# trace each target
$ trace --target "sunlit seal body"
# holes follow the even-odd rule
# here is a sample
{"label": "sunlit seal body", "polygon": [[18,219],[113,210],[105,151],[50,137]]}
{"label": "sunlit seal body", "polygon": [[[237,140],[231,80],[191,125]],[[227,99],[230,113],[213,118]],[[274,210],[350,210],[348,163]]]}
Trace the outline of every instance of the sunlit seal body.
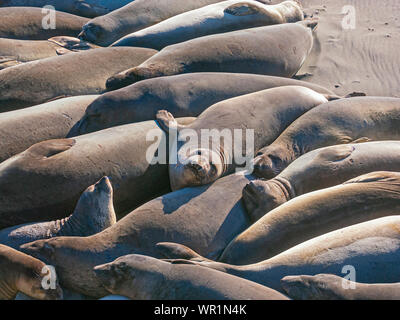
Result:
{"label": "sunlit seal body", "polygon": [[0,244],[0,300],[11,300],[15,298],[19,291],[35,299],[50,300],[61,299],[63,296],[62,291],[57,282],[56,289],[45,290],[42,286],[43,277],[47,274],[42,273],[45,267],[45,264],[39,260],[8,247]]}
{"label": "sunlit seal body", "polygon": [[[62,12],[56,12],[55,15],[56,28],[43,29],[43,20],[48,12],[42,12],[42,8],[22,7],[8,7],[6,8],[0,8],[0,14],[1,18],[0,23],[0,38],[7,38],[25,40],[46,40],[55,36],[69,36],[76,37],[79,33],[83,25],[89,21],[89,19],[74,15]],[[1,1],[0,6],[5,2]],[[45,0],[46,4],[49,1]]]}
{"label": "sunlit seal body", "polygon": [[259,176],[270,179],[277,175],[298,157],[317,148],[360,141],[379,140],[393,140],[400,139],[400,99],[383,97],[357,97],[332,101],[306,113],[285,130],[272,144],[262,149],[255,161],[255,173]]}
{"label": "sunlit seal body", "polygon": [[19,6],[28,7],[37,7],[41,8],[47,6],[53,6],[57,10],[74,14],[80,16],[87,17],[91,18],[92,17],[100,16],[122,7],[133,1],[134,0],[1,0],[0,6],[7,7],[15,7]]}
{"label": "sunlit seal body", "polygon": [[10,111],[43,103],[55,98],[65,96],[72,96],[94,94],[98,94],[105,91],[105,83],[107,78],[113,74],[126,68],[131,65],[139,64],[153,55],[156,51],[151,49],[122,47],[120,48],[102,48],[80,52],[29,62],[10,68],[5,69],[0,71],[0,112]]}
{"label": "sunlit seal body", "polygon": [[[245,167],[247,162],[248,166],[245,170],[251,170],[250,166],[254,155],[259,149],[275,140],[290,124],[304,113],[321,104],[327,102],[325,96],[305,87],[295,86],[286,86],[261,91],[237,97],[220,102],[210,107],[205,111],[189,126],[178,126],[172,115],[165,111],[160,111],[157,117],[158,122],[167,133],[173,134],[173,127],[177,127],[178,131],[177,152],[176,161],[170,161],[169,170],[171,189],[175,190],[189,186],[203,185],[214,181],[223,176],[235,172],[240,166]],[[251,129],[251,136],[244,130]],[[248,159],[238,159],[243,155]],[[208,134],[204,131],[209,129]]]}
{"label": "sunlit seal body", "polygon": [[305,241],[332,231],[358,223],[386,216],[399,214],[400,206],[400,172],[374,172],[356,178],[341,185],[305,194],[290,201],[269,212],[231,242],[218,261],[234,264],[246,264],[255,263],[272,257]]}
{"label": "sunlit seal body", "polygon": [[[107,129],[102,131],[69,139],[61,139],[49,140],[35,144],[25,151],[5,161],[0,164],[0,228],[38,221],[48,221],[65,218],[72,212],[81,194],[88,186],[93,184],[104,176],[110,177],[114,190],[114,204],[117,214],[122,215],[145,202],[169,191],[168,166],[162,163],[151,163],[155,155],[157,146],[162,143],[163,133],[154,121],[144,122]],[[146,140],[147,134],[151,131],[159,136]]]}
{"label": "sunlit seal body", "polygon": [[321,274],[314,276],[288,276],[282,279],[281,284],[285,291],[293,298],[297,300],[400,300],[400,283],[384,284],[370,284],[354,282],[335,275],[327,274]]}
{"label": "sunlit seal body", "polygon": [[400,216],[390,216],[358,224],[331,232],[305,242],[290,249],[272,258],[255,264],[236,266],[218,262],[202,261],[197,256],[195,260],[178,260],[174,263],[186,263],[199,265],[225,272],[253,281],[282,292],[281,279],[286,276],[305,275],[315,275],[323,272],[341,276],[344,266],[354,266],[356,273],[357,281],[364,283],[394,283],[399,281],[400,267],[398,262],[400,257]]}
{"label": "sunlit seal body", "polygon": [[0,243],[9,246],[18,250],[20,245],[37,240],[42,239],[60,236],[89,236],[95,234],[104,230],[112,225],[116,222],[116,216],[114,210],[111,184],[108,178],[104,177],[97,183],[87,188],[80,198],[74,211],[69,217],[57,221],[33,223],[11,227],[6,229],[0,230]]}
{"label": "sunlit seal body", "polygon": [[108,294],[93,272],[93,268],[98,265],[110,262],[121,256],[134,253],[160,257],[156,244],[161,241],[177,241],[190,246],[208,258],[215,259],[219,256],[230,241],[249,226],[249,220],[241,203],[241,190],[253,177],[236,174],[220,179],[211,185],[184,189],[168,194],[144,204],[106,230],[91,237],[62,237],[37,241],[25,246],[27,251],[37,257],[41,257],[48,263],[55,266],[62,286],[93,297],[101,297]]}
{"label": "sunlit seal body", "polygon": [[125,296],[135,300],[289,300],[286,296],[276,291],[247,280],[216,271],[211,269],[188,265],[175,265],[147,256],[133,254],[121,257],[110,263],[94,267],[97,276],[102,282],[107,290],[114,294]]}
{"label": "sunlit seal body", "polygon": [[90,42],[103,46],[108,46],[116,41],[126,35],[158,23],[173,16],[214,3],[220,2],[220,0],[165,0],[161,1],[157,0],[135,0],[124,7],[108,14],[89,21],[83,28],[80,37]]}
{"label": "sunlit seal body", "polygon": [[155,25],[128,35],[115,42],[112,46],[128,46],[152,48],[158,50],[167,46],[204,36],[263,26],[300,21],[304,19],[303,13],[298,3],[293,1],[285,1],[277,5],[266,5],[256,1],[250,0],[231,0],[224,1],[184,13],[170,18]]}
{"label": "sunlit seal body", "polygon": [[334,186],[361,175],[376,171],[400,171],[400,141],[380,141],[378,142],[372,142],[332,146],[319,149],[307,153],[294,161],[276,177],[270,180],[256,180],[245,187],[243,191],[243,197],[246,208],[254,221],[256,221],[272,210],[286,202],[298,196],[317,190]]}
{"label": "sunlit seal body", "polygon": [[139,66],[129,69],[114,76],[107,80],[107,89],[113,89],[120,88],[141,80],[157,77],[196,72],[228,72],[261,74],[274,76],[291,77],[296,74],[310,52],[313,45],[312,29],[317,23],[313,20],[306,20],[298,23],[289,23],[271,26],[254,28],[207,36],[194,39],[166,47]]}
{"label": "sunlit seal body", "polygon": [[210,106],[218,102],[238,96],[276,87],[291,85],[304,86],[322,94],[333,95],[331,91],[312,83],[286,78],[258,75],[234,73],[192,73],[144,80],[119,90],[109,92],[104,94],[89,105],[84,116],[71,131],[71,135],[79,135],[104,129],[109,127],[154,119],[159,109],[164,109],[178,117],[197,116]]}
{"label": "sunlit seal body", "polygon": [[12,156],[24,151],[28,148],[36,143],[52,139],[65,138],[72,128],[85,113],[86,107],[98,97],[97,95],[70,97],[53,101],[28,108],[8,112],[0,113],[0,162],[4,161]]}

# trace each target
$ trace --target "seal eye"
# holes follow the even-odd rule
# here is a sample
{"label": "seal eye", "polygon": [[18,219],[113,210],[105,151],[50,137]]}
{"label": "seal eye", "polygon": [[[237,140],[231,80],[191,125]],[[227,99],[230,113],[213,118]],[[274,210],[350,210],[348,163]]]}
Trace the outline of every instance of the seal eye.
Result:
{"label": "seal eye", "polygon": [[197,153],[197,155],[201,156],[202,155],[202,151],[200,150],[198,150]]}

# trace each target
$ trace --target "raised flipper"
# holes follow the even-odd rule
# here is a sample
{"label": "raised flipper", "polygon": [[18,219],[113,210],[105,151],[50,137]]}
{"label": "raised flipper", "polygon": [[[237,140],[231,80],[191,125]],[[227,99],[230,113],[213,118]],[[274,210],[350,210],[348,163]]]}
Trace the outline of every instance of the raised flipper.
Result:
{"label": "raised flipper", "polygon": [[201,261],[210,261],[197,253],[193,250],[183,245],[175,243],[163,242],[156,244],[156,247],[159,253],[163,256],[168,259],[181,259],[200,262]]}
{"label": "raised flipper", "polygon": [[156,115],[156,119],[161,129],[167,133],[171,131],[178,131],[186,127],[186,126],[178,124],[178,123],[174,117],[171,113],[165,110],[159,110]]}

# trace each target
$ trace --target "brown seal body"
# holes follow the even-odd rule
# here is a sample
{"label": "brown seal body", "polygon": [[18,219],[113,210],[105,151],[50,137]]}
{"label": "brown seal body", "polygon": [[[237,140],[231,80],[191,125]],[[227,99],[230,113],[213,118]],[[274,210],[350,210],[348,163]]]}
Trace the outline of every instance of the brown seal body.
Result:
{"label": "brown seal body", "polygon": [[358,282],[366,283],[381,283],[386,284],[395,283],[399,280],[400,268],[398,261],[400,254],[400,216],[389,216],[340,229],[309,240],[267,260],[262,261],[258,263],[241,266],[236,266],[218,262],[202,261],[198,256],[192,260],[178,260],[174,263],[186,263],[199,265],[235,275],[250,280],[284,293],[281,283],[281,279],[287,276],[306,275],[315,275],[323,272],[339,276],[343,275],[344,266],[354,266]]}
{"label": "brown seal body", "polygon": [[130,46],[152,48],[158,50],[170,45],[209,35],[229,32],[238,30],[271,25],[301,21],[305,18],[299,4],[294,1],[285,1],[276,5],[266,5],[257,1],[249,0],[229,0],[213,4],[172,17],[155,25],[128,35],[115,42],[112,46]]}
{"label": "brown seal body", "polygon": [[233,240],[227,247],[219,260],[232,264],[246,264],[255,263],[270,258],[307,240],[344,227],[386,216],[399,214],[400,206],[400,172],[374,172],[359,177],[337,186],[312,192],[298,197],[278,207],[262,217],[248,229]]}
{"label": "brown seal body", "polygon": [[133,254],[121,257],[110,263],[94,267],[94,270],[98,278],[100,278],[105,288],[113,294],[121,295],[136,300],[289,300],[286,296],[276,291],[247,280],[219,272],[215,270],[189,265],[175,265],[147,256]]}
{"label": "brown seal body", "polygon": [[[169,184],[167,164],[157,163],[151,164],[157,149],[153,146],[159,146],[166,138],[153,120],[135,124],[117,127],[90,134],[77,137],[73,139],[58,139],[41,142],[34,145],[25,151],[5,161],[0,164],[0,228],[38,221],[48,221],[65,218],[72,212],[81,194],[88,186],[93,184],[104,176],[110,177],[114,190],[114,203],[117,214],[122,214],[161,194],[169,191]],[[157,134],[156,138],[146,140],[149,131]]]}
{"label": "brown seal body", "polygon": [[5,69],[0,71],[0,112],[15,110],[43,103],[56,98],[64,96],[74,96],[81,95],[98,94],[105,91],[105,83],[107,78],[113,74],[122,70],[132,65],[139,64],[155,54],[155,50],[140,48],[101,48],[97,49],[85,51],[29,62],[10,68]]}
{"label": "brown seal body", "polygon": [[357,283],[332,274],[320,274],[313,276],[288,276],[282,279],[281,282],[283,288],[293,299],[300,300],[400,300],[400,283],[384,284],[374,283],[376,284]]}
{"label": "brown seal body", "polygon": [[273,178],[298,157],[315,149],[332,145],[345,144],[353,142],[375,140],[395,140],[400,138],[400,99],[385,97],[359,97],[355,98],[343,99],[330,102],[312,110],[298,119],[290,126],[270,145],[259,151],[259,155],[255,160],[254,168],[257,175],[266,178]]}
{"label": "brown seal body", "polygon": [[254,177],[237,174],[220,179],[211,185],[192,188],[187,188],[162,196],[147,203],[138,208],[109,228],[102,232],[89,237],[62,237],[45,240],[41,240],[25,245],[23,250],[39,258],[56,267],[62,286],[93,297],[101,297],[107,294],[93,270],[95,266],[113,261],[121,256],[134,253],[157,257],[161,257],[156,247],[157,243],[161,241],[177,241],[192,247],[203,255],[213,259],[217,258],[232,239],[249,226],[249,221],[241,201],[241,189]]}
{"label": "brown seal body", "polygon": [[[42,23],[47,13],[43,13],[41,8],[34,8],[26,6],[28,7],[12,7],[0,8],[0,38],[5,38],[25,40],[46,40],[55,36],[67,36],[76,37],[79,33],[83,25],[89,21],[89,19],[63,12],[55,12],[56,29],[44,29]],[[44,6],[48,4],[46,0]],[[1,2],[1,7],[4,1]]]}
{"label": "brown seal body", "polygon": [[36,143],[47,140],[65,138],[73,127],[84,114],[88,105],[96,99],[99,95],[89,95],[85,96],[70,97],[53,101],[28,108],[8,112],[0,113],[0,162],[4,161],[12,156],[24,151],[28,148]]}
{"label": "brown seal body", "polygon": [[196,72],[228,72],[261,74],[274,76],[291,77],[295,75],[302,65],[310,52],[313,45],[312,31],[310,27],[316,25],[310,21],[303,21],[298,23],[292,23],[247,29],[202,37],[166,47],[139,66],[127,70],[110,78],[107,82],[107,89],[113,89],[120,88],[141,80],[157,77]]}
{"label": "brown seal body", "polygon": [[351,144],[332,146],[319,149],[309,152],[294,161],[275,178],[268,180],[264,180],[260,179],[252,182],[244,188],[243,193],[244,202],[247,210],[252,217],[252,221],[256,221],[272,210],[298,196],[314,191],[334,186],[361,175],[376,171],[400,171],[400,141],[380,141],[378,142],[369,142],[357,144]]}
{"label": "brown seal body", "polygon": [[1,0],[0,6],[5,7],[37,7],[42,8],[46,6],[53,6],[57,10],[89,18],[103,15],[122,7],[133,1],[131,0],[61,0]]}
{"label": "brown seal body", "polygon": [[88,106],[84,116],[71,131],[71,135],[78,135],[100,130],[110,127],[130,123],[155,119],[158,110],[164,109],[178,117],[198,116],[210,106],[218,102],[245,94],[272,88],[291,85],[307,87],[321,94],[333,95],[332,91],[311,83],[287,78],[249,74],[231,73],[192,73],[144,80],[122,89],[105,93]]}
{"label": "brown seal body", "polygon": [[57,283],[55,289],[46,290],[42,286],[43,277],[46,276],[45,269],[45,264],[39,260],[8,247],[0,244],[0,300],[11,300],[15,298],[19,291],[33,298],[37,299],[48,300],[61,299],[63,295],[62,290]]}
{"label": "brown seal body", "polygon": [[116,220],[113,204],[113,195],[111,183],[107,177],[103,177],[99,182],[87,188],[80,198],[73,213],[69,216],[63,219],[47,222],[38,222],[15,226],[0,230],[0,243],[11,247],[15,249],[19,249],[20,245],[37,240],[50,238],[60,236],[89,236],[102,231],[114,224]]}

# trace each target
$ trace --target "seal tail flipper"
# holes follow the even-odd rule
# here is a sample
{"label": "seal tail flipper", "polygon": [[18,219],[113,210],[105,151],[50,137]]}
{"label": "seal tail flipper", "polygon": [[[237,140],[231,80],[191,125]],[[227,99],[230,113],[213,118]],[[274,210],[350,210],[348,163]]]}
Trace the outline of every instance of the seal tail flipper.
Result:
{"label": "seal tail flipper", "polygon": [[156,247],[159,253],[163,256],[168,259],[173,259],[197,261],[210,261],[197,253],[193,250],[183,245],[175,243],[165,242],[161,242],[156,244]]}
{"label": "seal tail flipper", "polygon": [[156,115],[156,119],[161,129],[167,133],[168,133],[172,130],[178,131],[184,128],[185,126],[179,124],[171,113],[165,110],[159,110]]}
{"label": "seal tail flipper", "polygon": [[1,70],[14,66],[22,64],[23,62],[20,61],[16,58],[18,57],[6,56],[0,56],[0,70]]}

